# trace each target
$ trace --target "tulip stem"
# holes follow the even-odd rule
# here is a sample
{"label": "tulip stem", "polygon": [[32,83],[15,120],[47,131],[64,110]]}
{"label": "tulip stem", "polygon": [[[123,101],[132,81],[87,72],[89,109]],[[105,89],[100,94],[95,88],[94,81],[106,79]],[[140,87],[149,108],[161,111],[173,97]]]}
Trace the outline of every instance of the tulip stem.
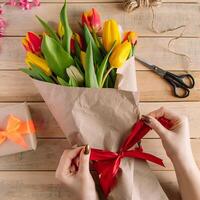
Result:
{"label": "tulip stem", "polygon": [[110,67],[108,71],[106,73],[100,86],[102,89],[103,87],[103,86],[105,82],[107,77],[111,71],[112,71],[113,67]]}
{"label": "tulip stem", "polygon": [[60,84],[59,83],[55,76],[53,75],[51,75],[51,77],[55,82],[56,84]]}

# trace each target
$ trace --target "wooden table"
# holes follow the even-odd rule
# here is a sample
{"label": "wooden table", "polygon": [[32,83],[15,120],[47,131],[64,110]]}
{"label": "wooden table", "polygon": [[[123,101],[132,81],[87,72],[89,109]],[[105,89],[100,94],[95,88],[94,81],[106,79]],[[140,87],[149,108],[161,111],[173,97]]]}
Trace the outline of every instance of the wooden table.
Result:
{"label": "wooden table", "polygon": [[[52,22],[58,21],[58,14],[62,5],[62,1],[48,0],[44,0],[41,6],[30,11],[23,11],[13,8],[7,8],[6,17],[9,24],[6,31],[6,35],[1,41],[0,64],[0,106],[17,102],[28,101],[38,132],[38,147],[36,152],[29,152],[0,158],[0,200],[51,200],[70,199],[69,195],[65,189],[55,180],[54,176],[58,161],[63,151],[68,145],[64,136],[35,87],[27,76],[18,70],[24,66],[24,52],[21,45],[21,41],[26,32],[30,30],[37,31],[42,31],[41,27],[34,16],[36,14]],[[162,6],[156,10],[156,14],[157,18],[156,25],[161,30],[187,24],[187,29],[185,32],[184,37],[174,42],[173,47],[177,52],[186,53],[191,57],[193,64],[190,69],[196,80],[196,86],[192,91],[190,97],[183,99],[177,99],[172,96],[169,85],[137,62],[137,76],[139,88],[141,92],[141,112],[146,113],[161,106],[164,106],[178,112],[189,116],[191,128],[191,141],[194,155],[199,166],[200,164],[200,151],[198,148],[200,144],[200,125],[199,121],[200,117],[200,57],[200,28],[199,24],[200,20],[200,6],[195,2],[188,0],[165,0]],[[184,59],[167,51],[167,46],[168,42],[171,38],[180,34],[181,30],[174,31],[162,34],[156,34],[151,31],[151,9],[139,9],[129,14],[122,10],[121,0],[69,0],[69,20],[73,27],[77,27],[77,22],[82,11],[95,6],[101,12],[103,19],[110,18],[114,18],[126,29],[134,30],[138,32],[140,37],[138,43],[137,54],[150,61],[166,69],[181,73],[187,65]],[[156,134],[152,132],[143,141],[144,148],[165,160],[166,168],[161,168],[156,165],[150,165],[170,199],[175,200],[180,199],[178,192],[174,170],[172,164],[165,154],[160,141]]]}

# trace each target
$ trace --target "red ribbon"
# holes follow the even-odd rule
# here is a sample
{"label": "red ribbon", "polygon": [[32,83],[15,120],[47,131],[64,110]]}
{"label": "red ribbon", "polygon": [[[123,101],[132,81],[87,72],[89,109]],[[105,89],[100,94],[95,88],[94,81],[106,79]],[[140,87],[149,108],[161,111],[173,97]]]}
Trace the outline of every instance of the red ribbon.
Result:
{"label": "red ribbon", "polygon": [[[100,184],[105,196],[107,197],[111,190],[114,186],[116,182],[116,176],[120,168],[120,164],[122,159],[126,157],[132,158],[136,158],[150,161],[159,165],[164,166],[163,161],[159,158],[153,155],[148,153],[144,153],[142,148],[140,147],[130,150],[129,149],[139,142],[151,129],[150,127],[145,124],[143,120],[139,120],[139,121],[135,123],[133,127],[131,132],[120,147],[118,152],[113,152],[105,150],[96,149],[92,148],[91,153],[90,160],[95,161],[92,163],[92,167],[98,172]],[[160,123],[168,129],[172,126],[171,121],[163,117],[162,117],[158,119]]]}

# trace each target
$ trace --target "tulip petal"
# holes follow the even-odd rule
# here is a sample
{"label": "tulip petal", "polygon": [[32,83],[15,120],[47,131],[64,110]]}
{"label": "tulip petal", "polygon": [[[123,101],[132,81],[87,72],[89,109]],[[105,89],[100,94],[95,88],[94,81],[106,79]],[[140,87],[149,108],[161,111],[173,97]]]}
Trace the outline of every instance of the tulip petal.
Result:
{"label": "tulip petal", "polygon": [[102,40],[104,48],[105,48],[108,53],[112,47],[113,44],[116,40],[116,45],[120,44],[121,42],[121,36],[118,24],[117,23],[115,20],[112,19],[110,20],[105,21],[103,28]]}
{"label": "tulip petal", "polygon": [[40,52],[41,51],[41,47],[42,39],[36,34],[32,32],[28,32],[27,35],[29,43],[33,44],[32,45],[33,52]]}
{"label": "tulip petal", "polygon": [[100,16],[96,9],[92,8],[91,24],[91,25],[95,31],[96,32],[98,32],[101,28],[101,21]]}
{"label": "tulip petal", "polygon": [[46,74],[48,76],[52,75],[51,74],[51,71],[46,61],[42,58],[30,52],[27,52],[26,59],[25,61],[28,63],[31,63],[36,65],[42,69]]}
{"label": "tulip petal", "polygon": [[30,45],[26,38],[23,38],[22,43],[26,51],[29,51],[33,53],[32,47]]}
{"label": "tulip petal", "polygon": [[84,27],[85,23],[89,29],[91,29],[90,24],[90,23],[87,16],[86,16],[84,12],[82,15],[82,24]]}
{"label": "tulip petal", "polygon": [[82,86],[84,81],[84,77],[83,76],[80,72],[75,66],[72,65],[66,69],[66,71],[69,77],[72,78],[77,81],[78,85],[81,86]]}

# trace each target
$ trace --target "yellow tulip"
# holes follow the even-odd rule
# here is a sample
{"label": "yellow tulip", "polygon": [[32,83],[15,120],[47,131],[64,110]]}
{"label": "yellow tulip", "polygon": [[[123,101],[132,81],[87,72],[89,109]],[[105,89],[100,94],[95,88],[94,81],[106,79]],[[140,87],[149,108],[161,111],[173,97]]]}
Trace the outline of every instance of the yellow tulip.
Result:
{"label": "yellow tulip", "polygon": [[52,73],[49,67],[48,66],[47,62],[42,58],[30,52],[27,52],[25,62],[29,65],[30,69],[31,67],[29,63],[30,63],[34,64],[42,70],[44,71],[47,76],[51,76],[52,74]]}
{"label": "yellow tulip", "polygon": [[122,66],[124,64],[128,57],[130,53],[131,49],[131,43],[127,41],[126,41],[121,44],[120,44],[117,46],[116,47],[113,51],[109,59],[109,61],[111,65],[112,68],[118,68]]}
{"label": "yellow tulip", "polygon": [[111,19],[112,20],[109,20],[105,21],[103,28],[102,39],[103,45],[107,52],[111,49],[115,41],[115,45],[117,45],[121,43],[121,36],[120,32],[119,27],[116,21]]}
{"label": "yellow tulip", "polygon": [[80,54],[80,59],[82,64],[85,70],[86,68],[86,53],[83,51],[81,51]]}
{"label": "yellow tulip", "polygon": [[62,38],[64,34],[64,29],[62,25],[61,20],[58,25],[58,34],[60,38]]}
{"label": "yellow tulip", "polygon": [[131,51],[131,43],[127,41],[126,41],[122,43],[117,45],[113,51],[109,59],[110,64],[111,66],[106,73],[100,86],[103,87],[104,84],[107,77],[112,70],[112,69],[117,68],[123,67],[122,66],[128,58]]}

